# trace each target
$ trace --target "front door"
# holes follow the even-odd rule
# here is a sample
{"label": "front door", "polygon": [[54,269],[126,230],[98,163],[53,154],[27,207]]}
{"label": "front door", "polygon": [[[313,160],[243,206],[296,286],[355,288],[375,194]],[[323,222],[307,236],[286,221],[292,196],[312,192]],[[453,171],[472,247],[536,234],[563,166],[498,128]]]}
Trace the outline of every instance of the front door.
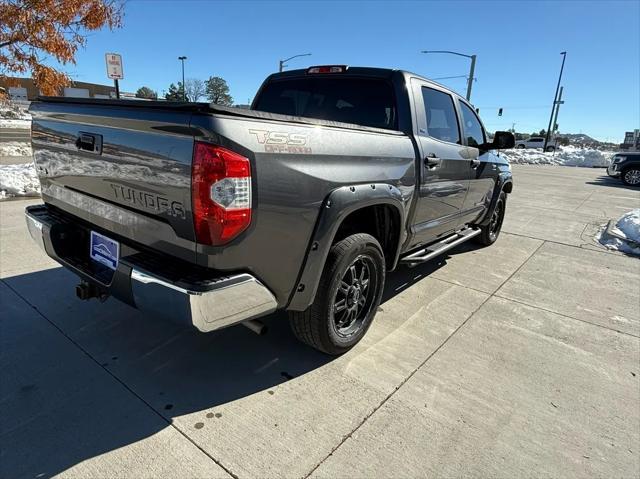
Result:
{"label": "front door", "polygon": [[471,158],[471,165],[469,189],[463,207],[463,222],[472,223],[484,216],[486,210],[490,205],[494,189],[498,180],[498,170],[494,155],[491,151],[479,151],[478,146],[486,142],[486,137],[484,129],[474,110],[465,102],[460,99],[459,103],[462,122],[463,142],[468,148],[468,154]]}
{"label": "front door", "polygon": [[419,190],[412,226],[413,238],[410,248],[429,243],[454,231],[461,226],[460,214],[469,185],[470,167],[470,159],[466,158],[468,148],[462,145],[462,136],[454,99],[449,93],[435,85],[425,83],[417,79],[412,79],[416,121],[415,132],[421,159],[418,164]]}

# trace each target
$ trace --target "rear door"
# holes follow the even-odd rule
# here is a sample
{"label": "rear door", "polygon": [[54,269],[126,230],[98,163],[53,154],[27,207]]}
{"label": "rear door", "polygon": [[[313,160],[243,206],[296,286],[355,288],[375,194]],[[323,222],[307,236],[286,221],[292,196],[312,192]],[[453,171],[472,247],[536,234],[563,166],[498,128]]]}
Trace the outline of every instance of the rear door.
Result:
{"label": "rear door", "polygon": [[455,230],[461,225],[460,214],[469,185],[470,159],[464,157],[468,149],[461,144],[462,135],[455,102],[453,96],[445,90],[416,78],[412,78],[415,122],[414,130],[420,154],[417,171],[419,179],[418,197],[412,226],[414,237],[411,247],[430,242]]}
{"label": "rear door", "polygon": [[486,142],[486,134],[482,124],[475,111],[465,102],[459,99],[460,116],[462,120],[463,143],[467,148],[466,156],[470,157],[469,167],[470,179],[468,192],[464,202],[462,215],[464,223],[472,223],[482,215],[489,206],[498,177],[498,169],[494,158],[494,154],[490,151],[479,151],[478,146]]}

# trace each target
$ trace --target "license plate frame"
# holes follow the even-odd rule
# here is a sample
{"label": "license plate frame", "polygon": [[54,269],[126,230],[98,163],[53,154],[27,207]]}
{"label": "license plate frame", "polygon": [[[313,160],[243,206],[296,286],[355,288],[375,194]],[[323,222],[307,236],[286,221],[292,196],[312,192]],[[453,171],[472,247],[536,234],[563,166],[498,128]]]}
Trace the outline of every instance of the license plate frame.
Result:
{"label": "license plate frame", "polygon": [[120,246],[119,242],[114,240],[95,231],[90,231],[90,239],[89,254],[91,259],[115,271],[118,267],[119,261]]}

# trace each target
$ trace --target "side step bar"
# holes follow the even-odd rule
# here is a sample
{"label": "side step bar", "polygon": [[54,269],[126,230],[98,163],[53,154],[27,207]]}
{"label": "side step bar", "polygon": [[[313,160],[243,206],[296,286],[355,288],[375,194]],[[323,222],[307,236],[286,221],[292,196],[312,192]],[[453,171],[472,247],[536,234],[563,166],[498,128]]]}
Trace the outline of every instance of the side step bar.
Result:
{"label": "side step bar", "polygon": [[427,261],[464,242],[480,234],[481,230],[480,229],[466,228],[438,242],[404,257],[399,262],[413,264]]}

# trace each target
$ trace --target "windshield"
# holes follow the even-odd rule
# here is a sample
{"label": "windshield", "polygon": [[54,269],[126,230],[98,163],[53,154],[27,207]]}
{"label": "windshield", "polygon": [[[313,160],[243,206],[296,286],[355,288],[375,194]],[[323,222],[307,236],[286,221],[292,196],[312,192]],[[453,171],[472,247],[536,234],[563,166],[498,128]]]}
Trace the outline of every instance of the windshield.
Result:
{"label": "windshield", "polygon": [[278,80],[269,83],[264,87],[256,101],[253,109],[274,113],[344,122],[385,129],[396,129],[396,111],[393,91],[390,83],[380,79],[344,78],[319,76],[313,77]]}

